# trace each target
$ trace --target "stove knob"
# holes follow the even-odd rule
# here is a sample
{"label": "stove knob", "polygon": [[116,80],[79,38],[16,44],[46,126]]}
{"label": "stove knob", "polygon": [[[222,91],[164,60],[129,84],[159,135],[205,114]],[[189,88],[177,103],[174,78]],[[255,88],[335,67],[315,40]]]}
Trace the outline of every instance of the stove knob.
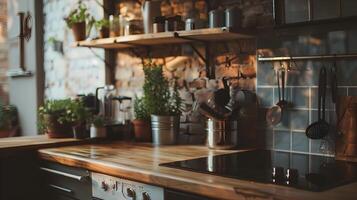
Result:
{"label": "stove knob", "polygon": [[284,172],[284,168],[282,167],[273,167],[272,170],[272,176],[273,182],[280,182],[284,180],[285,178]]}
{"label": "stove knob", "polygon": [[127,196],[131,198],[135,199],[136,195],[135,191],[133,189],[129,188],[127,188]]}
{"label": "stove knob", "polygon": [[143,198],[141,199],[146,200],[151,200],[151,199],[148,193],[147,192],[143,192],[142,195]]}
{"label": "stove knob", "polygon": [[118,183],[116,181],[114,184],[113,182],[112,189],[113,191],[117,191],[118,189]]}
{"label": "stove knob", "polygon": [[104,182],[106,181],[102,181],[101,183],[101,187],[104,191],[108,191],[109,187],[107,183]]}
{"label": "stove knob", "polygon": [[291,183],[293,184],[298,182],[298,176],[299,178],[298,170],[296,169],[288,168],[286,171],[286,176],[287,184],[291,184]]}

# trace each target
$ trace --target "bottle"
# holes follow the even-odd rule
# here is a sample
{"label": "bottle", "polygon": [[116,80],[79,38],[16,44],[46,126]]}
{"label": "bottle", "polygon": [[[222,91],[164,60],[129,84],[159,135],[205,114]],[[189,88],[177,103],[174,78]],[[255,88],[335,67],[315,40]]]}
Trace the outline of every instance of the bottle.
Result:
{"label": "bottle", "polygon": [[110,37],[115,37],[120,36],[120,31],[119,16],[110,15],[109,17],[109,21]]}

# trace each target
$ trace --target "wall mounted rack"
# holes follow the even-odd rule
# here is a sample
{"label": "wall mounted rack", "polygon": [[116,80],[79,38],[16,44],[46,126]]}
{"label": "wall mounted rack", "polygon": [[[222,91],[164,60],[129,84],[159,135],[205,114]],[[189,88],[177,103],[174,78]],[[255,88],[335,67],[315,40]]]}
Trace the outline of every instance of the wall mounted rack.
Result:
{"label": "wall mounted rack", "polygon": [[116,37],[99,39],[80,41],[73,44],[78,47],[90,47],[94,48],[115,49],[123,49],[134,48],[140,46],[152,46],[156,45],[177,44],[182,44],[191,42],[196,41],[211,42],[228,40],[245,39],[254,38],[251,34],[240,32],[235,31],[229,28],[224,27],[222,28],[210,28],[200,29],[189,31],[164,32],[148,34],[142,34]]}
{"label": "wall mounted rack", "polygon": [[[149,51],[150,51],[153,46],[163,45],[167,45],[169,44],[174,45],[189,44],[197,55],[205,62],[207,74],[208,78],[215,78],[213,62],[211,62],[211,57],[210,44],[216,42],[220,42],[244,39],[251,39],[256,37],[252,35],[252,31],[244,30],[242,29],[238,31],[227,27],[223,27],[221,28],[211,28],[199,29],[188,31],[162,32],[158,33],[133,35],[99,39],[80,41],[75,43],[74,46],[79,47],[102,48],[108,50],[129,50],[135,48],[140,48],[145,47],[148,51],[148,55],[150,55]],[[205,50],[205,55],[202,55],[194,45],[196,43],[204,44]]]}

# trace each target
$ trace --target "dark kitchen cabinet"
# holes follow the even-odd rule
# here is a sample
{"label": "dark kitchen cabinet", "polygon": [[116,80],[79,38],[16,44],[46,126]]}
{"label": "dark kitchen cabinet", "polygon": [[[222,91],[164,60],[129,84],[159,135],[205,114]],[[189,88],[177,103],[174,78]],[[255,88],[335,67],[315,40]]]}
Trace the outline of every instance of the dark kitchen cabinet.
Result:
{"label": "dark kitchen cabinet", "polygon": [[165,189],[164,198],[166,200],[212,200],[214,199],[209,199],[211,198],[196,195],[182,192],[174,190],[169,189]]}
{"label": "dark kitchen cabinet", "polygon": [[294,24],[296,23],[300,24],[319,21],[324,20],[322,21],[334,20],[345,17],[357,17],[357,0],[274,0],[274,16],[276,25]]}
{"label": "dark kitchen cabinet", "polygon": [[39,172],[38,168],[37,155],[33,153],[29,153],[18,153],[17,155],[13,155],[9,156],[1,155],[0,162],[0,200],[22,200],[31,199],[42,200],[41,195],[42,191],[40,187],[39,187],[41,183],[39,179]]}
{"label": "dark kitchen cabinet", "polygon": [[90,173],[86,170],[78,168],[70,167],[58,164],[56,163],[46,162],[41,164],[40,169],[42,176],[43,189],[46,193],[44,195],[45,199],[58,200],[86,200],[91,199],[91,193],[92,195],[91,186]]}

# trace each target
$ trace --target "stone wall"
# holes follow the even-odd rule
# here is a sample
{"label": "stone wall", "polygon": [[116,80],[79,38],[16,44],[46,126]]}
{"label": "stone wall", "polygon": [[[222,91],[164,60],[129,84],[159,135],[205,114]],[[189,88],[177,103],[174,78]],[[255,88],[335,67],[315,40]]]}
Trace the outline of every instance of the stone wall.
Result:
{"label": "stone wall", "polygon": [[[48,99],[55,99],[69,97],[73,97],[79,94],[95,93],[95,88],[105,84],[105,73],[104,75],[105,66],[102,60],[104,57],[104,50],[81,48],[73,48],[73,43],[74,41],[71,30],[67,27],[63,19],[70,11],[76,7],[78,1],[68,0],[44,0],[44,57],[45,79],[45,97]],[[91,14],[97,19],[103,18],[103,9],[93,0],[86,0],[88,1],[83,1],[89,9]],[[54,48],[52,40],[54,39],[63,45],[63,51]],[[90,37],[96,37],[95,31],[92,31]],[[97,1],[100,3],[103,1]]]}
{"label": "stone wall", "polygon": [[7,80],[6,73],[8,69],[8,62],[7,31],[7,0],[0,0],[0,101],[6,103],[8,103],[9,99],[8,92],[8,84]]}

